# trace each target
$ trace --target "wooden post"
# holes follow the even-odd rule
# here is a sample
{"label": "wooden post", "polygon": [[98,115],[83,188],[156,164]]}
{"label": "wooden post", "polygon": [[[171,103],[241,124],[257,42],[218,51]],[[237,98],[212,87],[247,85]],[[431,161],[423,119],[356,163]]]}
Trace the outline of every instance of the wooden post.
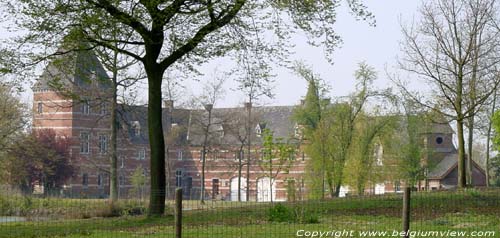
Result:
{"label": "wooden post", "polygon": [[406,187],[404,191],[403,202],[402,218],[403,220],[403,230],[405,233],[405,238],[409,238],[410,222],[410,207],[411,193],[411,189],[410,187]]}
{"label": "wooden post", "polygon": [[181,238],[182,236],[182,197],[183,193],[182,192],[182,188],[177,188],[175,194],[175,237],[177,238]]}

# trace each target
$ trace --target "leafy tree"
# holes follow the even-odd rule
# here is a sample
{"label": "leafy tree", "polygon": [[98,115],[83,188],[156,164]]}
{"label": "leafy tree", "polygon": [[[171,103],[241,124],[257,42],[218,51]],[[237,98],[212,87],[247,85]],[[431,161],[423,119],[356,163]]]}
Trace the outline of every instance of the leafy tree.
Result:
{"label": "leafy tree", "polygon": [[142,200],[145,193],[144,192],[147,183],[147,179],[144,168],[141,165],[135,169],[131,177],[131,183],[133,187],[133,188],[132,192],[136,193],[137,196]]}
{"label": "leafy tree", "polygon": [[[305,150],[312,161],[308,165],[309,176],[311,180],[311,196],[325,198],[326,177],[327,165],[326,161],[328,156],[327,150],[331,148],[328,147],[329,139],[328,134],[330,130],[330,124],[328,119],[322,120],[326,109],[330,105],[324,105],[325,95],[328,91],[328,87],[319,75],[314,74],[312,70],[302,63],[298,62],[295,66],[293,71],[308,82],[307,92],[302,104],[294,109],[293,118],[299,127],[302,141],[305,137],[306,141]],[[317,176],[319,173],[321,176]],[[319,179],[321,181],[315,181]],[[320,192],[320,194],[315,193]]]}
{"label": "leafy tree", "polygon": [[382,163],[383,158],[377,156],[382,156],[379,150],[383,148],[380,138],[382,137],[385,132],[386,128],[390,129],[390,125],[394,120],[394,118],[389,116],[380,116],[376,117],[364,115],[357,122],[356,136],[356,140],[351,151],[350,161],[356,164],[356,170],[352,171],[349,176],[351,177],[355,177],[357,190],[359,195],[363,195],[366,187],[367,182],[373,182],[377,179],[375,177],[379,171],[378,169],[373,169],[377,163]]}
{"label": "leafy tree", "polygon": [[8,149],[8,156],[3,163],[6,172],[7,181],[12,185],[20,187],[24,192],[31,193],[35,184],[43,185],[45,193],[61,189],[68,179],[74,175],[75,169],[71,163],[72,157],[70,153],[70,149],[71,143],[69,138],[62,137],[58,137],[53,130],[42,130],[38,131],[34,131],[30,134],[24,135],[17,139]]}
{"label": "leafy tree", "polygon": [[[78,28],[82,38],[92,45],[114,49],[139,61],[143,64],[148,80],[148,125],[151,154],[151,179],[150,216],[163,214],[165,206],[165,147],[162,122],[162,82],[164,73],[177,67],[192,69],[193,65],[240,50],[240,41],[259,42],[260,53],[270,56],[265,59],[283,62],[286,58],[287,40],[296,28],[306,33],[311,43],[324,46],[329,57],[339,42],[339,38],[334,29],[339,1],[255,1],[243,0],[221,1],[189,1],[185,0],[139,1],[84,0],[72,1],[29,0],[25,1],[9,0],[5,4],[20,29],[27,30],[19,45],[31,49],[41,44],[46,46],[47,50],[37,51],[33,60],[33,51],[22,55],[23,49],[10,50],[18,53],[14,60],[28,65],[46,58],[51,46],[57,45],[61,35],[66,35],[70,29]],[[345,0],[356,17],[366,20],[373,20],[372,16],[360,0]],[[122,36],[118,38],[110,37],[108,30],[126,28],[135,33],[132,38]],[[266,29],[276,37],[262,37]],[[119,43],[127,47],[118,49],[113,43]]]}
{"label": "leafy tree", "polygon": [[282,138],[274,138],[272,131],[266,128],[262,133],[263,140],[262,151],[262,158],[260,161],[260,165],[266,177],[270,178],[270,182],[269,184],[270,188],[269,190],[270,194],[271,202],[273,202],[273,186],[277,177],[281,173],[288,173],[289,166],[291,165],[291,160],[295,159],[295,149],[293,145],[282,140]]}
{"label": "leafy tree", "polygon": [[[21,132],[24,127],[26,123],[26,117],[24,109],[24,105],[22,105],[16,97],[12,95],[11,87],[6,86],[0,82],[0,151],[4,151],[6,147],[8,147],[13,138]],[[0,152],[0,156],[3,154]]]}

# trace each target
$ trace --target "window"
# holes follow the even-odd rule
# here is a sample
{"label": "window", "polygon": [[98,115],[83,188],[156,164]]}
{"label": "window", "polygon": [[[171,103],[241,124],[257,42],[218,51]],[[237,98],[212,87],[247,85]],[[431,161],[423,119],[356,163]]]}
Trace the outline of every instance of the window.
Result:
{"label": "window", "polygon": [[122,156],[120,157],[121,163],[121,164],[120,168],[124,168],[124,157]]}
{"label": "window", "polygon": [[184,186],[183,188],[185,192],[185,194],[191,194],[192,186],[192,177],[186,177],[185,181],[186,181]]}
{"label": "window", "polygon": [[43,105],[40,101],[37,105],[37,113],[41,114],[42,112],[43,114]]}
{"label": "window", "polygon": [[82,176],[82,183],[83,187],[88,187],[88,174],[86,173],[85,172]]}
{"label": "window", "polygon": [[102,188],[103,186],[103,175],[101,174],[99,174],[97,179],[97,183],[98,187]]}
{"label": "window", "polygon": [[183,160],[183,152],[180,148],[178,151],[177,149],[177,159],[179,160]]}
{"label": "window", "polygon": [[395,181],[394,184],[394,191],[396,192],[400,192],[401,191],[400,182],[401,181]]}
{"label": "window", "polygon": [[245,153],[244,155],[244,150],[241,150],[235,154],[238,156],[235,156],[236,161],[237,160],[241,160],[239,159],[243,160],[245,157],[244,158]]}
{"label": "window", "polygon": [[218,150],[214,150],[212,153],[213,160],[217,160],[219,156],[219,151]]}
{"label": "window", "polygon": [[138,160],[145,160],[146,154],[145,148],[141,148],[140,150],[139,148],[138,155]]}
{"label": "window", "polygon": [[99,152],[100,154],[104,154],[107,153],[108,143],[108,139],[107,135],[105,135],[101,134],[100,136],[99,134],[99,145],[98,143],[99,148]]}
{"label": "window", "polygon": [[200,161],[203,161],[203,149],[199,151],[200,155]]}
{"label": "window", "polygon": [[107,115],[108,113],[107,103],[106,102],[102,102],[104,103],[101,103],[100,108],[100,114],[103,115]]}
{"label": "window", "polygon": [[88,132],[81,132],[80,135],[80,153],[83,154],[89,154],[90,150],[90,136]]}
{"label": "window", "polygon": [[83,100],[85,101],[82,101],[81,107],[81,111],[82,113],[87,115],[90,114],[90,102],[87,100]]}
{"label": "window", "polygon": [[444,140],[443,139],[442,137],[437,137],[436,140],[437,145],[438,144],[442,144]]}
{"label": "window", "polygon": [[123,175],[120,175],[119,178],[119,186],[121,186],[125,185],[125,181],[126,183],[125,178]]}
{"label": "window", "polygon": [[257,137],[261,137],[262,133],[262,131],[260,125],[258,124],[255,128],[256,135]]}
{"label": "window", "polygon": [[212,198],[215,199],[216,199],[216,196],[219,195],[219,179],[212,179]]}
{"label": "window", "polygon": [[176,187],[181,187],[182,185],[182,181],[183,171],[179,169],[177,169],[175,175],[176,181],[175,185],[176,183]]}

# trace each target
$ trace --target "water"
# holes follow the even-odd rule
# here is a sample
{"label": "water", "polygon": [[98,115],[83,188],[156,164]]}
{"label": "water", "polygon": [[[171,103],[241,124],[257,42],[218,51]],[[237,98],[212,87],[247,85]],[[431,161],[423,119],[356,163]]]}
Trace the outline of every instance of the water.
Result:
{"label": "water", "polygon": [[0,223],[15,222],[22,222],[26,221],[26,218],[22,217],[18,217],[10,216],[7,217],[3,216],[5,217],[0,216]]}

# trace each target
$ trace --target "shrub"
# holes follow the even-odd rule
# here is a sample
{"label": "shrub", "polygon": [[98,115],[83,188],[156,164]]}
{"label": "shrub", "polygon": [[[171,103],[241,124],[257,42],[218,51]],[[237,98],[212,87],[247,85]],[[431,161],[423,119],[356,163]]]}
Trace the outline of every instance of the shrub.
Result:
{"label": "shrub", "polygon": [[297,206],[292,209],[289,207],[279,203],[270,208],[268,215],[269,221],[274,222],[284,222],[293,223],[310,224],[319,223],[319,215],[315,212],[304,208],[300,206]]}
{"label": "shrub", "polygon": [[282,204],[278,203],[269,209],[269,211],[268,215],[269,219],[268,220],[272,222],[295,222],[295,220],[292,211],[287,207]]}

